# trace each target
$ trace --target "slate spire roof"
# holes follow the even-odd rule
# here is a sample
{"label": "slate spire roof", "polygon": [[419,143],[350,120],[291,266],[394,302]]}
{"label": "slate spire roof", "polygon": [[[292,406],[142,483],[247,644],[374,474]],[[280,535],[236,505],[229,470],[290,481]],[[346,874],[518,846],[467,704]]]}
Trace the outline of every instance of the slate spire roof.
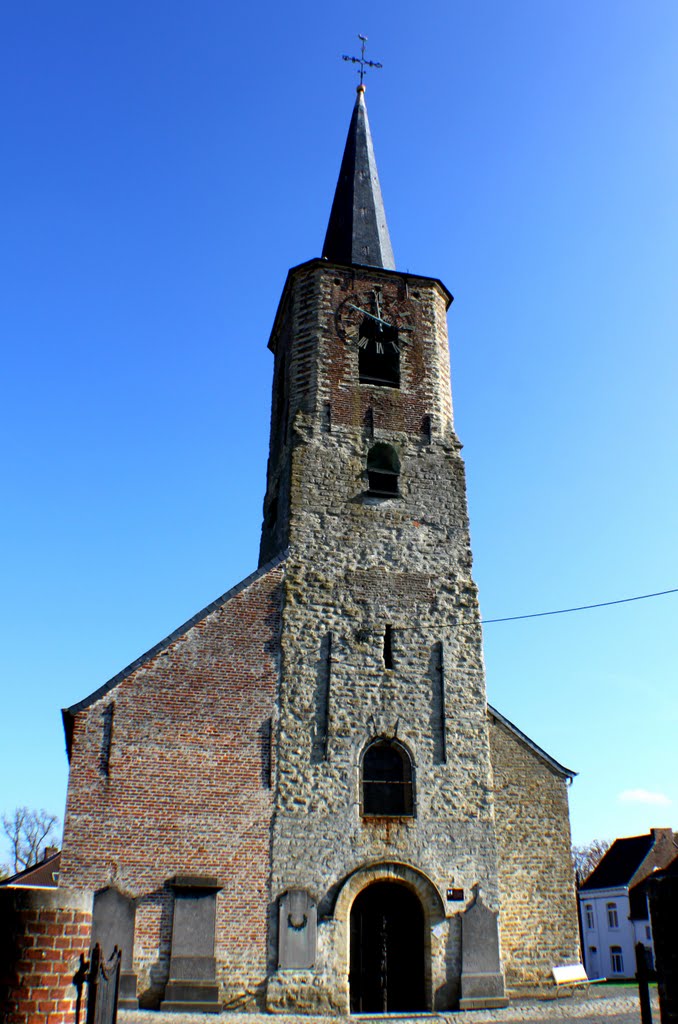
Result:
{"label": "slate spire roof", "polygon": [[394,270],[395,264],[386,219],[365,102],[365,87],[361,84],[357,90],[357,96],[350,124],[322,254],[328,260],[345,264],[358,264]]}

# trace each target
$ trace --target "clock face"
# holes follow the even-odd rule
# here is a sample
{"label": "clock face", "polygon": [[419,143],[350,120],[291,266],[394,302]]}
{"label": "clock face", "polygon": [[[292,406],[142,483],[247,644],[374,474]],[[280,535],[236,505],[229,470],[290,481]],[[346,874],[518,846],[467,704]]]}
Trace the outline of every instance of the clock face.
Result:
{"label": "clock face", "polygon": [[379,290],[352,293],[351,297],[345,299],[337,309],[335,317],[339,334],[345,340],[366,347],[381,348],[385,349],[388,345],[394,345],[399,348],[403,341],[407,341],[411,329],[406,312],[401,303],[384,297]]}
{"label": "clock face", "polygon": [[376,290],[354,293],[343,301],[336,312],[337,329],[340,335],[346,342],[357,346],[359,357],[359,383],[390,387],[400,387],[400,357],[403,346],[409,339],[411,332],[406,311],[399,302],[384,297],[380,291]]}

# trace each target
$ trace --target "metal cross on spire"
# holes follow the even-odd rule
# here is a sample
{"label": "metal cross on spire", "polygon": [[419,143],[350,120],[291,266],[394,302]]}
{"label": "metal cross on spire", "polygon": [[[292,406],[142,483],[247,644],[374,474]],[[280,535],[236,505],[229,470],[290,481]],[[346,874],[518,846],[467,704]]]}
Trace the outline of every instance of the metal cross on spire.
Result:
{"label": "metal cross on spire", "polygon": [[342,60],[360,64],[359,77],[360,75],[360,84],[362,87],[366,67],[377,68],[381,68],[384,66],[380,63],[365,59],[365,45],[367,41],[367,37],[359,34],[358,37],[361,41],[361,57],[343,55]]}

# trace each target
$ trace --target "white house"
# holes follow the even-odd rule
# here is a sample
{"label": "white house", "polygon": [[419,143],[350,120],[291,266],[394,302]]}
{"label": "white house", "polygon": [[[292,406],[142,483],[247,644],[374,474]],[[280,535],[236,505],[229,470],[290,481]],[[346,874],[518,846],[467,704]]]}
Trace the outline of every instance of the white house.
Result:
{"label": "white house", "polygon": [[630,889],[658,868],[666,866],[676,855],[676,840],[671,829],[655,828],[647,835],[617,839],[579,889],[584,964],[589,978],[633,978],[636,972],[635,943],[642,942],[645,947],[648,964],[654,965],[654,952],[650,919],[637,909],[638,897],[634,897],[632,909],[629,893]]}

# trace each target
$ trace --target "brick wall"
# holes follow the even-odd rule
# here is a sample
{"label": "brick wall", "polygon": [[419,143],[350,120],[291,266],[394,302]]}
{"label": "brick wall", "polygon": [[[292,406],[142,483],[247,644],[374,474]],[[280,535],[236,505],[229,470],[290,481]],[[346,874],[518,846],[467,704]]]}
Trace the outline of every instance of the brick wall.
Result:
{"label": "brick wall", "polygon": [[63,889],[15,888],[9,886],[0,888],[0,1020],[6,1024],[70,1024],[74,1019],[76,992],[71,980],[78,967],[81,952],[88,958],[92,913],[92,894]]}
{"label": "brick wall", "polygon": [[283,569],[280,565],[259,576],[191,624],[75,715],[61,872],[63,884],[97,890],[110,884],[137,900],[134,962],[142,1005],[157,1005],[168,977],[172,922],[173,896],[167,880],[176,874],[216,875],[223,887],[217,898],[216,951],[222,994],[225,1000],[260,990],[267,971],[266,935],[268,910],[269,832],[271,813],[271,730],[274,725],[278,665],[280,594]]}
{"label": "brick wall", "polygon": [[542,983],[549,979],[552,967],[580,961],[574,873],[572,862],[566,779],[496,719],[490,717],[490,744],[495,786],[495,810],[499,857],[500,907],[500,936],[507,983],[511,988]]}

